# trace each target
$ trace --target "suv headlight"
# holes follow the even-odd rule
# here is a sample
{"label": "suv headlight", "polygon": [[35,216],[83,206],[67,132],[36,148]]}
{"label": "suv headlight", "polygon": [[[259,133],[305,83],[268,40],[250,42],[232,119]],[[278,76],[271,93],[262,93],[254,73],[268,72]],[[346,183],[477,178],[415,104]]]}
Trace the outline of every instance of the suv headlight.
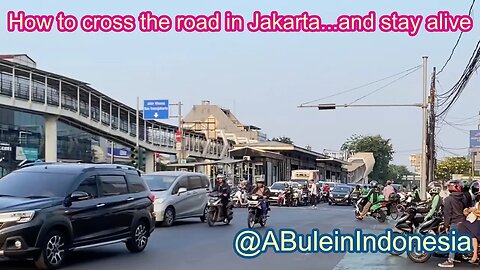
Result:
{"label": "suv headlight", "polygon": [[12,222],[23,223],[30,222],[33,218],[35,214],[34,210],[30,211],[13,212],[5,213],[1,213],[0,216],[0,223],[7,223]]}
{"label": "suv headlight", "polygon": [[346,193],[345,198],[348,198],[349,196],[349,194],[347,194]]}

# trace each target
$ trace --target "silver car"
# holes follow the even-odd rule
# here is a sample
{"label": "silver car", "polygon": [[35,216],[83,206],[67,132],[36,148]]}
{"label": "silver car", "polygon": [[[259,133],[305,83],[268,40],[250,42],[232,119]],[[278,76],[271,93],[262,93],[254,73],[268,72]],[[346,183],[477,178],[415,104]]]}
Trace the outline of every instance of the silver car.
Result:
{"label": "silver car", "polygon": [[157,222],[161,223],[165,226],[171,226],[175,220],[187,218],[199,217],[203,223],[206,219],[206,207],[208,199],[208,193],[210,190],[210,183],[206,175],[198,173],[185,172],[181,171],[166,171],[147,174],[142,176],[156,198],[154,204],[154,210]]}

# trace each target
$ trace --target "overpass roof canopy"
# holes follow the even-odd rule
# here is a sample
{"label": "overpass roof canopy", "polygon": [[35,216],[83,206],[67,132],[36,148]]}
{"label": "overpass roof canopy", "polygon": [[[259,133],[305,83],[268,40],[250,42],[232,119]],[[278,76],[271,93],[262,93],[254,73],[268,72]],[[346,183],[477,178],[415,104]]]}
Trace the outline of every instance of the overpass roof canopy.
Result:
{"label": "overpass roof canopy", "polygon": [[[107,102],[109,102],[113,105],[123,109],[125,111],[135,115],[136,113],[136,109],[109,96],[93,88],[89,83],[54,73],[42,70],[29,66],[23,65],[19,63],[6,60],[8,55],[4,55],[3,60],[0,56],[0,71],[11,72],[11,68],[14,67],[18,70],[26,72],[30,72],[33,74],[44,76],[50,79],[54,79],[69,83],[69,84],[80,87],[84,91],[89,92],[97,97],[101,98]],[[166,128],[175,129],[179,127],[158,121],[150,120],[145,121],[149,124],[161,125]],[[188,133],[192,133],[197,135],[201,137],[205,137],[205,134],[189,130],[188,129]],[[143,112],[141,110],[139,114],[140,119],[143,119]]]}
{"label": "overpass roof canopy", "polygon": [[318,162],[324,162],[345,163],[344,161],[334,158],[324,154],[320,153],[304,148],[291,144],[284,143],[275,141],[268,141],[266,142],[262,142],[250,144],[241,145],[237,145],[229,152],[233,152],[237,150],[246,148],[246,147],[257,150],[264,151],[272,153],[294,153],[303,156],[307,156],[310,158],[314,158]]}

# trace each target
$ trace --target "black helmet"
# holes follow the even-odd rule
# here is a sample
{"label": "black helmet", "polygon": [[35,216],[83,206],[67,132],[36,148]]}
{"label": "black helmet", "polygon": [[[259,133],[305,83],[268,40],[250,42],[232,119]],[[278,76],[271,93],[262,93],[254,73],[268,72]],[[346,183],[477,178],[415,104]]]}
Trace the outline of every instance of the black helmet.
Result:
{"label": "black helmet", "polygon": [[356,189],[360,189],[362,187],[360,185],[356,185]]}
{"label": "black helmet", "polygon": [[414,184],[412,186],[412,190],[414,190],[418,189],[418,186]]}
{"label": "black helmet", "polygon": [[442,189],[442,184],[439,182],[434,181],[434,182],[429,183],[428,187],[427,188],[429,194],[432,195],[439,194]]}
{"label": "black helmet", "polygon": [[480,195],[480,181],[478,180],[474,181],[473,181],[470,186],[470,190],[473,195],[476,196]]}
{"label": "black helmet", "polygon": [[468,180],[464,180],[461,182],[462,192],[468,192],[470,189],[470,182]]}
{"label": "black helmet", "polygon": [[377,187],[378,186],[378,182],[374,181],[370,182],[370,187],[373,188]]}

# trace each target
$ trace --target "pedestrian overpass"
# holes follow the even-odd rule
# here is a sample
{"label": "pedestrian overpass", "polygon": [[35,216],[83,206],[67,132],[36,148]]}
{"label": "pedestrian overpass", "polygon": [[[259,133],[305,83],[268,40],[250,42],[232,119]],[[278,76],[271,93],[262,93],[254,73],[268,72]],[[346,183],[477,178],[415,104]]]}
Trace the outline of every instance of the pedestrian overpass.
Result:
{"label": "pedestrian overpass", "polygon": [[[26,112],[40,114],[45,117],[45,161],[57,161],[57,121],[61,120],[73,126],[79,127],[93,134],[129,147],[135,147],[137,142],[137,123],[139,132],[139,146],[147,150],[146,165],[153,167],[154,153],[177,154],[175,134],[179,127],[154,121],[144,120],[141,111],[137,122],[137,110],[130,107],[96,90],[84,82],[40,70],[34,67],[0,59],[0,106]],[[231,146],[225,135],[220,133],[217,139],[211,140],[201,133],[185,130],[183,134],[183,156],[201,159],[220,160],[228,156],[228,152]]]}

